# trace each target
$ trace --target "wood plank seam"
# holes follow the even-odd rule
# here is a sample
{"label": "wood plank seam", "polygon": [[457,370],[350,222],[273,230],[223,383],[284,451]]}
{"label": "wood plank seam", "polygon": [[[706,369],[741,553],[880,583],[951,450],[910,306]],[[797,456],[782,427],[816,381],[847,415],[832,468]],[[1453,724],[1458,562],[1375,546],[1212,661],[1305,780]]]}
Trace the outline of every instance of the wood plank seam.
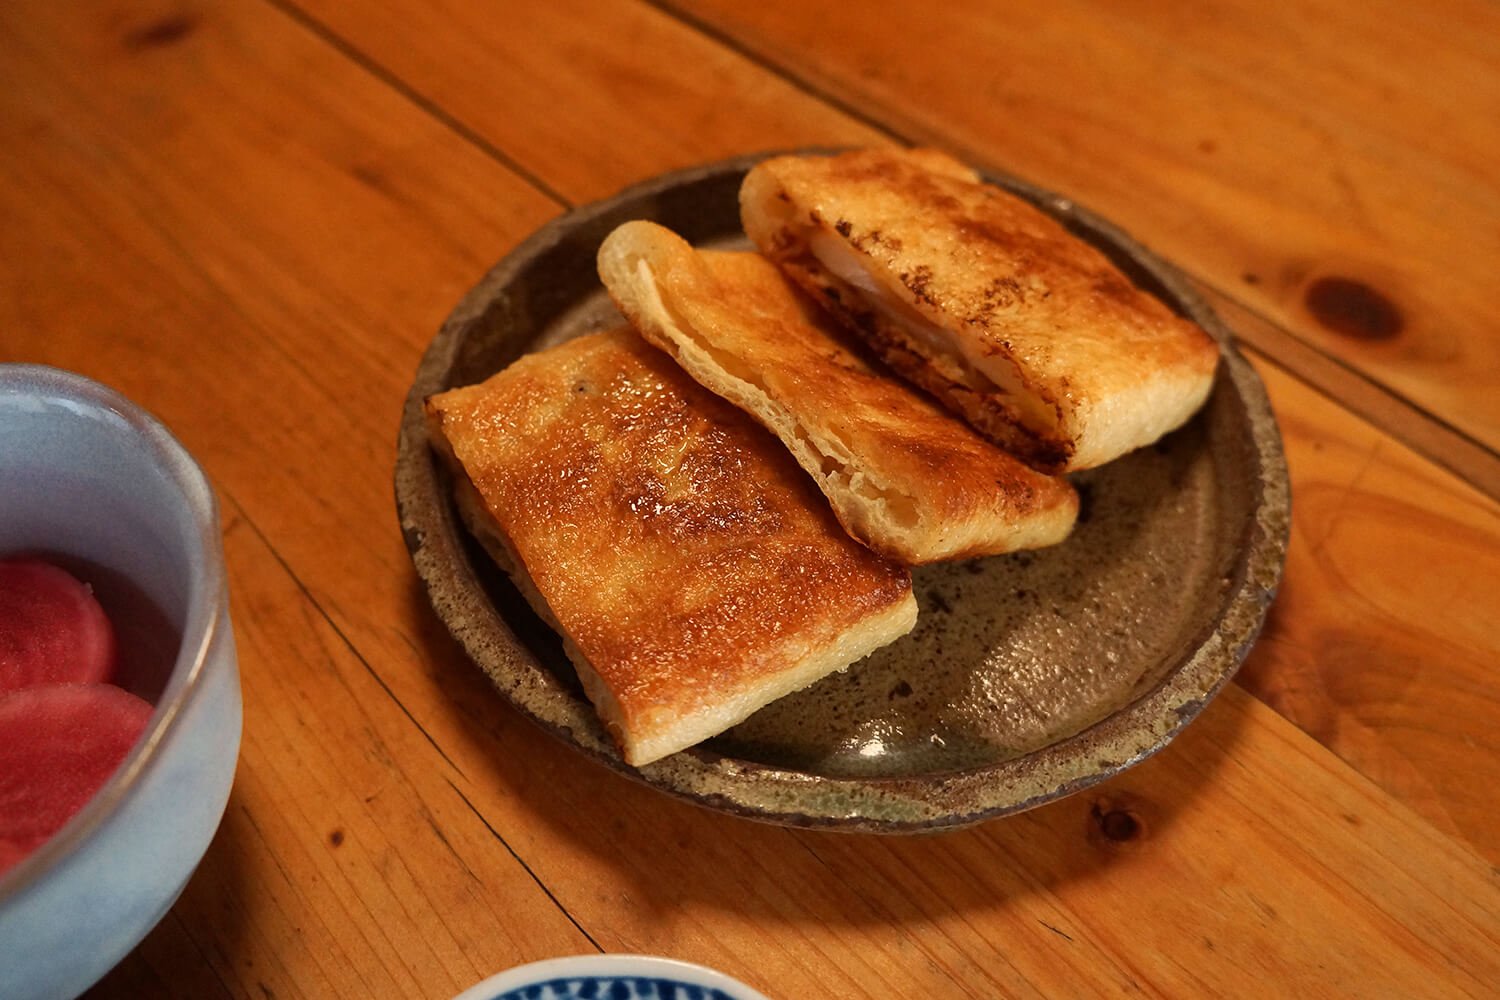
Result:
{"label": "wood plank seam", "polygon": [[543,179],[474,130],[311,14],[288,0],[264,0],[270,5],[398,94],[550,199],[565,208],[573,207],[571,202]]}
{"label": "wood plank seam", "polygon": [[[504,165],[505,164],[504,155],[497,150],[493,152],[486,148],[482,140],[476,144],[473,138],[467,134],[467,130],[459,123],[455,123],[447,120],[439,115],[437,120],[441,121],[447,128],[454,129],[457,134],[466,139],[479,150]],[[409,100],[413,100],[417,106],[432,113],[427,106],[430,102],[426,102],[421,96],[414,91],[408,93],[404,90],[400,90],[399,79],[395,85],[399,91],[406,95]],[[1344,401],[1323,390],[1317,389],[1316,384],[1304,378],[1298,378],[1303,382],[1330,399],[1335,399],[1343,405]],[[560,205],[567,206],[572,202],[568,199],[549,195],[548,197]],[[333,36],[328,39],[329,44],[337,44],[335,40],[338,36]],[[282,5],[275,0],[271,0],[274,6],[280,7]],[[1404,438],[1405,435],[1396,434],[1397,437]],[[1296,340],[1291,334],[1286,335],[1292,339]],[[1273,325],[1268,321],[1264,321],[1269,325]],[[385,81],[390,84],[389,80]],[[544,190],[542,193],[547,194]],[[795,80],[792,84],[795,85]]]}
{"label": "wood plank seam", "polygon": [[[1337,401],[1340,405],[1449,472],[1491,499],[1500,499],[1500,454],[1443,418],[1404,397],[1330,353],[1288,331],[1229,294],[1205,284],[1211,304],[1242,345],[1250,347],[1315,391]],[[1311,370],[1319,366],[1334,367],[1339,391],[1337,395],[1318,383]],[[1423,419],[1418,426],[1401,418],[1413,412]]]}
{"label": "wood plank seam", "polygon": [[[255,467],[265,456],[243,451],[243,442],[202,449],[212,467],[256,500],[261,523],[274,533],[282,551],[321,597],[329,613],[337,615],[344,630],[353,637],[393,686],[394,691],[441,737],[444,747],[464,764],[474,780],[454,779],[500,830],[506,831],[530,862],[611,949],[663,943],[671,949],[689,952],[682,957],[731,959],[711,963],[760,972],[764,982],[781,986],[787,976],[819,977],[824,984],[856,980],[877,996],[882,983],[916,983],[923,975],[929,983],[941,983],[957,994],[990,996],[1011,991],[984,991],[984,984],[994,984],[993,970],[1016,952],[1028,949],[1031,939],[1050,943],[1030,949],[1034,957],[1015,960],[1058,996],[1091,992],[1080,985],[1072,990],[1059,986],[1059,964],[1100,968],[1099,963],[1081,953],[1090,946],[1091,935],[1105,947],[1121,948],[1128,955],[1148,955],[1154,925],[1169,927],[1177,920],[1161,915],[1156,906],[1175,914],[1203,914],[1210,906],[1194,909],[1171,900],[1171,880],[1150,877],[1163,869],[1153,867],[1148,862],[1186,860],[1178,849],[1233,843],[1232,825],[1263,825],[1270,811],[1286,813],[1285,792],[1242,782],[1242,793],[1231,797],[1213,794],[1213,787],[1238,773],[1257,773],[1249,762],[1276,763],[1281,756],[1258,752],[1264,750],[1264,732],[1252,744],[1244,733],[1251,728],[1220,725],[1209,733],[1221,735],[1213,741],[1234,759],[1215,768],[1199,766],[1204,755],[1195,749],[1205,745],[1201,740],[1171,757],[1160,758],[1168,766],[1140,779],[1127,778],[1125,787],[1158,795],[1158,789],[1184,789],[1182,797],[1161,791],[1162,800],[1172,804],[1160,812],[1141,810],[1143,836],[1117,846],[1096,845],[1097,855],[1088,855],[1090,841],[1075,842],[1074,837],[1092,831],[1099,808],[1087,809],[1087,803],[1064,803],[1049,817],[1032,817],[1010,833],[998,823],[967,838],[900,842],[885,851],[886,846],[805,836],[818,855],[838,861],[837,873],[843,873],[852,887],[848,891],[839,888],[839,880],[821,880],[816,890],[777,894],[768,900],[746,902],[744,888],[782,876],[805,887],[811,874],[832,871],[826,863],[821,868],[783,864],[790,853],[771,849],[792,837],[757,836],[758,831],[739,821],[699,814],[618,780],[618,775],[594,774],[593,764],[571,759],[558,765],[568,770],[537,772],[536,764],[569,755],[559,747],[531,747],[530,742],[507,728],[513,719],[516,726],[529,725],[483,690],[481,676],[466,690],[482,703],[486,713],[478,719],[441,682],[448,677],[439,673],[424,674],[421,644],[413,641],[413,623],[434,624],[419,603],[410,607],[405,554],[390,530],[389,501],[372,488],[364,489],[358,503],[328,507],[326,514],[313,497],[326,480],[325,470],[338,466],[309,461],[307,470],[279,481],[272,480],[271,488],[250,485],[267,477]],[[333,721],[333,712],[348,713],[343,733],[353,735],[362,721],[371,754],[382,758],[381,769],[395,779],[359,789],[375,792],[363,801],[369,813],[362,815],[365,825],[377,825],[398,812],[403,817],[413,814],[403,839],[400,830],[388,835],[388,853],[365,841],[352,828],[349,845],[343,845],[345,812],[341,808],[322,809],[315,795],[318,784],[330,792],[341,783],[348,787],[347,775],[325,769],[326,780],[309,779],[307,790],[298,795],[261,793],[240,800],[268,823],[259,841],[247,835],[253,819],[245,818],[225,839],[208,874],[212,879],[206,889],[202,884],[182,912],[220,962],[215,970],[237,983],[237,994],[256,994],[256,988],[269,997],[275,985],[277,994],[340,993],[330,987],[340,981],[344,991],[397,993],[396,986],[382,987],[379,980],[366,981],[363,991],[357,989],[353,970],[368,964],[373,970],[388,960],[367,956],[369,949],[354,949],[335,931],[302,935],[303,926],[314,927],[337,911],[325,898],[331,895],[348,909],[355,901],[379,924],[381,909],[377,902],[389,898],[401,926],[457,939],[448,951],[438,950],[423,964],[463,982],[480,975],[480,955],[489,956],[489,965],[512,964],[517,955],[514,942],[475,948],[477,935],[466,937],[463,932],[473,913],[511,909],[512,900],[495,890],[497,872],[504,867],[512,880],[521,873],[504,864],[504,856],[493,850],[493,841],[461,811],[465,806],[434,778],[448,779],[440,767],[433,775],[432,758],[422,758],[422,745],[352,665],[338,646],[338,638],[315,626],[315,616],[301,606],[298,590],[272,575],[274,549],[250,555],[251,546],[242,543],[236,583],[253,584],[263,576],[259,586],[246,586],[246,610],[260,614],[247,615],[241,631],[250,639],[246,666],[255,665],[247,694],[260,693],[258,735],[271,732],[289,739],[258,738],[254,760],[247,760],[250,781],[246,792],[294,780],[316,754],[323,763],[348,763],[354,754],[340,751],[336,756],[310,736],[301,745],[307,752],[270,753],[274,742],[289,742],[296,728],[276,725],[288,717],[314,731]],[[1244,865],[1244,858],[1264,853],[1239,851],[1238,857],[1220,858],[1223,864],[1190,868],[1184,879],[1213,889],[1221,885],[1245,885],[1247,891],[1234,895],[1226,892],[1213,906],[1236,918],[1252,945],[1233,953],[1231,972],[1212,982],[1193,977],[1223,969],[1221,958],[1192,959],[1185,949],[1165,948],[1167,958],[1155,965],[1143,965],[1141,975],[1152,992],[1235,992],[1225,986],[1237,978],[1241,989],[1260,968],[1247,961],[1256,950],[1272,955],[1283,951],[1294,964],[1297,944],[1275,926],[1275,906],[1286,911],[1288,898],[1266,891],[1291,881],[1291,875],[1255,875],[1256,865]],[[367,488],[372,474],[378,479],[386,449],[385,437],[373,431],[367,414],[381,411],[361,406],[366,419],[358,421],[358,436],[346,439],[336,432],[343,432],[346,415],[332,414],[309,443],[345,458],[344,470],[356,473]],[[402,878],[419,877],[428,860],[455,845],[464,855],[456,859],[475,887],[464,897],[464,905],[440,905],[453,896],[397,889]],[[1369,819],[1376,840],[1389,833],[1390,823],[1373,798],[1367,806],[1340,800],[1340,807],[1350,809],[1343,819],[1326,810],[1321,817],[1308,807],[1301,807],[1302,829],[1323,831],[1325,820],[1336,842],[1363,839],[1364,833],[1347,834]],[[278,315],[299,304],[320,306],[320,300],[364,285],[351,285],[349,289],[320,275],[299,301],[295,290],[284,292],[277,312],[251,309],[240,314],[239,335],[245,339],[275,334]],[[291,389],[280,403],[296,406],[299,410],[319,410],[327,396],[327,389],[309,383],[318,368],[281,361],[287,349],[305,360],[314,357],[283,340],[272,345],[279,352],[273,365],[268,351],[267,369],[284,371]],[[981,881],[979,887],[951,904],[948,901],[956,884],[980,882],[988,869],[1013,869],[1017,864],[1042,873],[1041,879],[1067,894],[1067,920],[1036,904],[1045,901],[1009,886],[1025,886],[1021,871]],[[366,569],[374,568],[386,579],[383,586],[361,585],[344,567],[329,571],[327,556],[347,552],[350,544],[361,547],[364,540],[378,541],[380,551],[363,560]],[[272,861],[290,861],[290,870],[307,889],[295,896],[278,897],[273,873],[264,880],[272,885],[263,890],[254,875]],[[493,212],[495,185],[503,178],[501,170],[476,170],[467,212]],[[410,234],[413,221],[425,214],[419,188],[396,189],[391,196],[418,192],[402,207],[402,225],[392,225],[388,235],[375,224],[375,234],[397,238]],[[202,213],[201,204],[178,208],[164,198],[164,226],[174,232],[183,229],[184,246],[194,247],[194,227],[185,223],[194,213]],[[1446,911],[1420,900],[1411,906],[1409,893],[1397,900],[1404,903],[1399,910],[1385,910],[1404,915],[1415,913],[1426,934],[1436,925],[1442,931],[1442,914]],[[355,342],[355,348],[374,345],[376,335],[390,337],[411,319],[400,311],[399,299],[379,299],[397,318],[385,324],[372,324],[368,341]],[[342,951],[348,955],[349,972],[320,986],[318,951]],[[895,912],[898,919],[878,924],[867,916],[843,917],[835,900],[870,898],[869,912]],[[127,317],[122,332],[127,336],[138,328],[149,329],[159,318],[131,299],[117,312]],[[300,521],[322,534],[329,525],[320,518],[337,516],[346,523],[357,523],[357,530],[327,541],[311,542],[316,535],[295,530]],[[1076,963],[1056,958],[1062,944],[1036,924],[1065,928],[1077,940],[1080,959]],[[198,246],[208,269],[226,279],[217,295],[233,296],[240,287],[228,267]],[[1326,791],[1335,781],[1318,781],[1310,768],[1286,763],[1270,773],[1285,779],[1313,779],[1306,783]],[[738,880],[727,872],[714,888],[702,891],[703,875],[714,875],[714,867],[741,858],[740,868],[751,868],[751,873]],[[204,358],[201,371],[189,362],[179,377],[191,385],[210,380],[223,366]],[[280,21],[282,27],[270,40],[285,41],[291,36],[316,41],[312,35],[304,35],[281,15],[260,7],[262,21]],[[396,950],[417,950],[422,945],[402,932],[383,937],[366,930],[358,942],[392,941]],[[416,974],[420,966],[408,961],[391,968],[411,970],[411,991],[415,994],[424,980],[429,993],[440,989],[437,979]],[[547,905],[535,898],[534,890],[525,890],[525,905],[517,904],[524,921],[538,920]],[[621,815],[618,828],[598,816],[599,793],[606,791]],[[340,827],[321,839],[346,853],[325,855],[313,848],[327,827],[317,828],[318,821],[331,818]],[[371,394],[378,402],[395,398],[403,380],[380,374],[381,391]],[[1428,861],[1441,861],[1447,853],[1412,849],[1413,840],[1391,841],[1406,857],[1428,855]],[[903,901],[901,891],[882,884],[885,874],[900,878],[903,868],[913,872],[899,883],[903,886],[920,887]],[[176,995],[191,995],[171,974],[174,967],[161,961],[160,988],[173,984]],[[256,290],[275,295],[277,270],[262,268]],[[516,751],[525,759],[516,767],[497,768],[493,780],[487,765]],[[1163,838],[1141,851],[1148,827],[1165,834],[1175,824],[1181,839]],[[1094,903],[1100,896],[1117,895],[1127,920],[1110,919],[1109,911],[1116,907]],[[182,319],[193,320],[200,313],[211,317],[217,305],[205,295],[202,309],[178,310]],[[1069,848],[1023,852],[1021,844],[1046,838]],[[152,240],[132,234],[129,240],[120,239],[121,257],[134,245],[150,253]],[[428,778],[420,783],[401,776],[405,760],[425,769]],[[386,100],[369,102],[388,111],[413,105],[402,104],[402,97],[386,90]],[[327,177],[305,186],[309,197],[332,190],[336,199],[343,188],[326,186]],[[569,951],[586,950],[582,934],[557,934],[546,940],[573,942]],[[443,166],[438,157],[414,164],[406,177],[418,181],[431,164]],[[384,137],[383,121],[362,130],[355,140],[378,140]],[[1369,448],[1348,447],[1344,464],[1352,472],[1358,458],[1368,454]],[[694,855],[708,862],[700,866],[696,877],[676,873],[681,863],[692,864]],[[378,81],[353,70],[342,74],[343,81],[366,79],[370,92],[381,89]],[[838,980],[818,976],[830,957],[841,963]],[[307,631],[299,646],[278,642],[292,628]],[[205,411],[198,406],[177,405],[173,411],[179,418],[191,418]],[[170,357],[170,345],[143,341],[152,356]],[[554,774],[583,779],[580,789],[562,789]],[[348,147],[322,151],[334,167],[346,166],[340,154]],[[807,989],[777,992],[777,995],[826,995],[840,991]],[[90,207],[91,186],[79,184],[76,198],[80,205]],[[405,356],[413,357],[420,348],[415,336],[402,339]],[[164,323],[174,330],[190,329],[186,336],[199,336],[198,323]],[[326,684],[299,687],[298,678],[323,674]],[[1372,483],[1372,500],[1401,493]],[[446,308],[441,294],[422,300],[428,309]],[[1210,788],[1183,778],[1182,770],[1204,775]],[[218,896],[209,890],[227,886],[230,890],[221,915]],[[128,360],[137,356],[142,347],[120,348],[117,356]],[[645,831],[635,845],[618,849],[614,843]],[[1435,891],[1463,884],[1456,876],[1434,885]],[[1377,892],[1383,884],[1380,878],[1355,878]],[[911,935],[918,942],[915,953],[903,949],[904,935]],[[405,799],[404,808],[382,808],[381,800]],[[737,948],[717,950],[719,941],[748,941]],[[1280,969],[1311,972],[1311,967],[1281,962]],[[781,955],[779,967],[758,953],[776,951]],[[292,115],[307,115],[306,105],[288,103]],[[1129,913],[1151,913],[1151,919],[1132,924]],[[358,703],[345,704],[341,691],[358,693]],[[1367,618],[1351,608],[1349,628]],[[1339,621],[1331,614],[1313,615],[1314,623]],[[931,970],[910,974],[900,967],[918,964]],[[1464,890],[1443,893],[1442,900],[1463,899]],[[551,203],[538,196],[531,198],[543,210],[552,211]],[[1323,526],[1324,518],[1305,517],[1308,528]],[[1337,902],[1348,893],[1324,893],[1320,898]],[[1330,532],[1308,530],[1308,538],[1329,538]],[[462,258],[454,267],[479,265],[477,259]],[[1362,432],[1348,437],[1350,442],[1363,443],[1369,435]],[[1317,431],[1317,420],[1305,421],[1301,431]],[[428,126],[429,139],[451,134]],[[933,919],[905,919],[907,914],[932,913]],[[111,360],[116,356],[101,342],[99,354]],[[1293,414],[1333,412],[1292,407]],[[1325,650],[1322,646],[1308,643],[1309,657]],[[468,157],[478,168],[491,161],[484,157]],[[1316,889],[1318,882],[1329,882],[1326,878],[1302,882],[1308,889]],[[623,891],[606,897],[604,888],[620,885]],[[1305,401],[1315,398],[1313,392],[1298,385]],[[325,706],[330,716],[320,725],[317,714]],[[466,151],[461,142],[449,142],[449,150]],[[1241,691],[1228,691],[1234,703],[1243,700]],[[328,73],[326,64],[313,64],[313,72]],[[378,223],[380,216],[359,217],[360,222]],[[1339,628],[1332,629],[1329,646],[1340,638]],[[761,863],[761,879],[753,877],[753,864]],[[455,658],[454,671],[463,673],[464,662]],[[918,994],[918,989],[888,991],[895,994]],[[1417,988],[1412,993],[1435,992],[1439,987]],[[268,118],[268,125],[288,120],[285,116]],[[435,121],[408,114],[406,127],[414,120]],[[899,853],[897,861],[870,864]],[[431,248],[420,248],[413,256],[432,254]],[[1439,967],[1433,981],[1448,980]],[[1370,578],[1352,575],[1350,580],[1360,584]],[[1167,887],[1153,898],[1153,884]],[[1371,909],[1355,898],[1359,913]],[[159,396],[170,404],[175,397],[170,392]],[[648,880],[655,878],[668,885],[649,886]],[[1328,506],[1332,507],[1338,494],[1328,493]],[[521,152],[523,148],[504,141],[506,148]],[[681,854],[674,859],[670,852],[676,843]],[[920,964],[920,955],[940,956]],[[431,906],[432,913],[417,915],[423,906]],[[329,963],[330,977],[342,967]],[[1215,717],[1207,717],[1198,724],[1215,724]],[[1285,780],[1293,788],[1303,787],[1297,780]],[[390,622],[403,623],[394,633],[390,630]],[[1241,807],[1218,813],[1224,804]],[[1329,851],[1330,859],[1350,852]],[[534,786],[521,775],[536,775]],[[76,353],[56,351],[65,360]],[[1398,623],[1409,615],[1404,604]],[[345,748],[350,746],[347,735],[339,737]],[[292,193],[303,190],[295,185],[285,186]],[[957,960],[947,969],[942,958]],[[1356,597],[1365,602],[1365,594],[1356,588]],[[249,876],[234,882],[237,871]],[[405,651],[409,648],[417,655],[409,660]],[[215,994],[204,982],[203,994]],[[47,332],[36,335],[47,345]],[[1444,866],[1433,863],[1433,871],[1444,871]],[[333,876],[325,883],[319,877],[325,873]],[[275,824],[276,815],[291,818]],[[1157,815],[1172,815],[1158,824]],[[1123,987],[1096,992],[1123,992]],[[288,493],[283,504],[277,491]],[[335,948],[318,947],[329,940]],[[430,663],[434,648],[425,650]],[[64,250],[73,244],[58,240]],[[1346,477],[1329,477],[1341,484]],[[1174,941],[1191,945],[1191,938]],[[445,93],[433,84],[432,93]],[[1284,742],[1294,748],[1305,743]],[[663,914],[670,905],[671,920]],[[517,183],[509,190],[524,191]],[[317,663],[300,652],[318,657]],[[946,993],[940,986],[929,992]],[[1335,873],[1348,878],[1347,869]],[[814,935],[799,941],[798,934]],[[91,346],[85,341],[80,346],[83,351]],[[1347,978],[1358,987],[1358,977]],[[139,141],[127,137],[127,146]],[[524,878],[514,883],[524,888]],[[1283,808],[1274,808],[1279,797]],[[854,938],[863,931],[868,938]],[[729,842],[728,848],[713,841]],[[275,441],[266,433],[267,444]]]}
{"label": "wood plank seam", "polygon": [[300,592],[307,602],[328,625],[349,652],[400,710],[434,750],[455,773],[468,780],[464,773],[387,684],[320,601],[312,594],[301,578],[281,554],[274,544],[247,513],[245,507],[226,494],[237,509],[240,517],[249,528],[260,540]]}
{"label": "wood plank seam", "polygon": [[[1303,357],[1277,352],[1275,364],[1296,377],[1299,382],[1445,468],[1456,471],[1473,466],[1444,459],[1449,449],[1431,446],[1430,438],[1423,439],[1424,429],[1441,435],[1443,428],[1434,421],[1422,421],[1423,412],[1378,383],[1361,376],[1356,379],[1323,379],[1320,387],[1319,374],[1322,367],[1349,374],[1347,366],[1330,364],[1323,354],[1272,321],[1247,308],[1219,289],[1199,283],[1226,313],[1242,312],[1244,321],[1230,324],[1242,344],[1263,349],[1268,336]],[[385,82],[497,163],[510,169],[505,153],[452,115],[434,108],[431,101],[403,82],[399,76],[342,39],[338,32],[312,16],[300,17],[294,0],[269,0],[279,9],[284,9],[331,45],[339,46],[368,71]],[[641,0],[644,6],[733,51],[736,55],[784,80],[788,85],[844,113],[864,117],[789,70],[774,65],[768,56],[760,55],[709,27],[705,29],[694,15],[677,13],[669,0]],[[1346,391],[1352,385],[1365,386],[1365,395],[1376,397],[1387,405],[1363,405],[1350,399],[1360,394]],[[896,139],[907,139],[921,130],[910,130],[904,134],[893,126],[874,121],[872,128]],[[536,188],[564,209],[574,204],[574,199]],[[1447,439],[1457,442],[1465,440],[1450,434]],[[1483,457],[1490,453],[1476,448]],[[1350,765],[1354,760],[1341,756]]]}
{"label": "wood plank seam", "polygon": [[[1237,299],[1232,293],[1172,262],[1212,299],[1227,303],[1254,320],[1279,341],[1317,361],[1277,356],[1278,363],[1308,386],[1333,399],[1494,499],[1500,499],[1500,455],[1478,440],[1364,373],[1360,372]],[[984,168],[987,158],[912,123],[899,125],[872,114],[715,25],[668,0],[640,0],[644,4],[777,77],[808,96],[904,145],[926,143],[948,146],[972,163]],[[270,4],[479,150],[566,210],[576,204],[532,171],[310,13],[288,0],[265,0]],[[1319,364],[1332,367],[1338,384],[1320,385],[1312,368]],[[1238,341],[1267,346],[1244,334],[1240,324],[1230,324]]]}
{"label": "wood plank seam", "polygon": [[[811,80],[794,72],[790,67],[777,62],[733,35],[690,11],[667,0],[638,0],[644,5],[698,33],[710,41],[734,53],[752,64],[781,79],[799,91],[882,134],[898,142],[909,145],[916,144],[914,139],[886,121]],[[938,142],[937,136],[927,141]]]}
{"label": "wood plank seam", "polygon": [[[1280,362],[1300,380],[1330,398],[1346,403],[1349,389],[1357,395],[1373,390],[1420,422],[1426,422],[1434,434],[1412,434],[1409,421],[1396,418],[1380,419],[1367,408],[1351,406],[1352,410],[1490,496],[1500,499],[1500,454],[1376,380],[1334,358],[1288,328],[1239,301],[1230,292],[1202,278],[1174,260],[1172,264],[1215,298],[1225,299],[1301,349],[1335,365],[1345,384],[1319,385],[1312,373],[1294,362]],[[903,144],[935,144],[949,149],[963,159],[984,169],[988,159],[978,152],[912,122],[893,122],[891,109],[880,108],[878,113],[869,112],[803,73],[670,0],[640,0],[646,4],[775,75],[797,89]],[[1452,458],[1451,452],[1471,453],[1477,449],[1486,465],[1477,473]]]}
{"label": "wood plank seam", "polygon": [[558,909],[589,942],[601,954],[605,952],[604,948],[560,901],[546,884],[500,832],[491,823],[482,811],[476,807],[457,785],[445,778],[454,792],[465,805],[506,850],[554,904]]}
{"label": "wood plank seam", "polygon": [[[236,516],[255,534],[303,596],[309,605],[328,626],[384,692],[450,768],[464,780],[468,780],[462,769],[455,763],[383,680],[330,614],[310,591],[300,576],[289,564],[240,503],[229,493],[220,488],[220,492],[236,512]],[[508,841],[448,776],[444,776],[445,781],[464,804],[499,842],[566,919],[602,954],[604,950],[593,936],[563,904]],[[447,842],[435,820],[428,815],[429,824],[443,841]],[[462,860],[461,855],[454,851],[454,856]]]}

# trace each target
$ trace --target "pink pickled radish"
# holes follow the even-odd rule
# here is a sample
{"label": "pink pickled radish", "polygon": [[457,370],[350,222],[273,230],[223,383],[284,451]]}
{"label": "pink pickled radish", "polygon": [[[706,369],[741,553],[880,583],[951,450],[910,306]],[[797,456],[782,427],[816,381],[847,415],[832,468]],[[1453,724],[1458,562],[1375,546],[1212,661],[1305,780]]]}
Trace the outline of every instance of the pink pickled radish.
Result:
{"label": "pink pickled radish", "polygon": [[115,642],[112,626],[91,591],[68,572],[43,561],[26,558],[0,561],[0,694],[40,684],[101,682],[109,679],[114,668]]}
{"label": "pink pickled radish", "polygon": [[148,702],[115,686],[104,684],[49,684],[0,694],[0,842],[11,841],[13,846],[28,849],[54,834],[105,784],[141,736],[154,709]]}
{"label": "pink pickled radish", "polygon": [[35,845],[27,844],[22,842],[0,839],[0,875],[4,875],[8,869],[20,863],[28,855]]}

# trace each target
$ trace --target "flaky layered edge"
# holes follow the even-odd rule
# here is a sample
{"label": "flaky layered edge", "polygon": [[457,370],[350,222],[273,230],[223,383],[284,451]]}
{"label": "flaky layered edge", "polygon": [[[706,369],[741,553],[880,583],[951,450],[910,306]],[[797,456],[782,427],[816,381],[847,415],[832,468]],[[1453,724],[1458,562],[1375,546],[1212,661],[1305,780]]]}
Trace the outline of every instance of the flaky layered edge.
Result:
{"label": "flaky layered edge", "polygon": [[887,481],[834,430],[807,422],[768,392],[762,379],[731,353],[718,347],[663,295],[660,279],[651,266],[660,239],[679,237],[650,223],[626,223],[607,236],[599,252],[599,273],[616,304],[648,342],[668,353],[693,379],[750,414],[775,434],[825,495],[842,527],[853,537],[880,554],[908,565],[1043,547],[1064,540],[1072,528],[1077,505],[1039,511],[1019,521],[1002,520],[999,513],[976,509],[962,518],[944,517],[918,494]]}

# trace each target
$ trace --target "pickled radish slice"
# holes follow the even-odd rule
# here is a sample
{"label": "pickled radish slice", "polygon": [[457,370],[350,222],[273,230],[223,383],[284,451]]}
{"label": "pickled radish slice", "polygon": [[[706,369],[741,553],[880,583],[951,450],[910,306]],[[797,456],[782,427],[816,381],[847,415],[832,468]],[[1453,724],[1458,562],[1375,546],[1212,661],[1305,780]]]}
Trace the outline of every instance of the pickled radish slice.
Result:
{"label": "pickled radish slice", "polygon": [[104,682],[110,678],[114,664],[115,642],[110,622],[90,590],[65,570],[33,558],[0,561],[0,694],[39,684]]}
{"label": "pickled radish slice", "polygon": [[27,844],[22,842],[0,839],[0,875],[4,874],[8,869],[19,863],[34,849],[34,845]]}
{"label": "pickled radish slice", "polygon": [[0,695],[0,840],[24,849],[37,845],[62,827],[110,778],[142,734],[154,708],[149,703],[111,684],[57,684],[36,686]]}

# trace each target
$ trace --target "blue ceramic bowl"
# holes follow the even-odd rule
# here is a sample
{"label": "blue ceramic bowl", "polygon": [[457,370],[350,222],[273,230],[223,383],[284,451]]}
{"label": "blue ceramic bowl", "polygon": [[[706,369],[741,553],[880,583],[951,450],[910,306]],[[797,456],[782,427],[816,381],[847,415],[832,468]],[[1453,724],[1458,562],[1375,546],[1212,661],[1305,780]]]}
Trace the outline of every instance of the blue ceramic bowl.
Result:
{"label": "blue ceramic bowl", "polygon": [[156,707],[141,740],[107,784],[60,832],[0,878],[0,996],[9,1000],[69,998],[81,993],[124,957],[170,909],[204,853],[222,817],[235,770],[241,731],[242,706],[215,498],[199,466],[160,423],[117,393],[82,376],[34,365],[0,365],[0,554],[38,550],[96,567],[99,573],[128,580],[180,638],[174,663],[170,639],[152,696]]}
{"label": "blue ceramic bowl", "polygon": [[763,994],[726,975],[702,966],[658,956],[618,954],[601,954],[550,959],[514,968],[490,977],[461,994],[456,1000],[769,1000]]}

